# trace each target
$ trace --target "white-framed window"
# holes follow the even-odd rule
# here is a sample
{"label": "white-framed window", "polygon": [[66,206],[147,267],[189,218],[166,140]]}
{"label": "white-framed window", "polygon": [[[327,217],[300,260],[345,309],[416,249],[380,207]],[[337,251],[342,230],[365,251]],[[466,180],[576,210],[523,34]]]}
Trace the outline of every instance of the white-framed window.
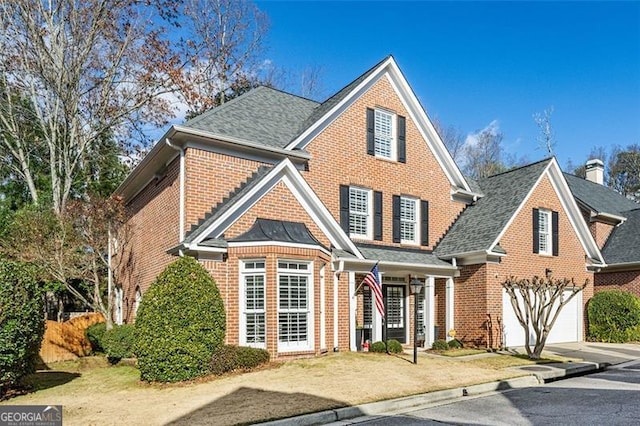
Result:
{"label": "white-framed window", "polygon": [[368,239],[372,239],[372,197],[372,192],[371,190],[354,187],[349,187],[349,229],[351,237]]}
{"label": "white-framed window", "polygon": [[374,129],[375,151],[376,156],[388,159],[395,160],[396,155],[395,140],[395,114],[384,110],[376,109],[374,115]]}
{"label": "white-framed window", "polygon": [[117,286],[115,290],[115,323],[119,325],[123,324],[123,287]]}
{"label": "white-framed window", "polygon": [[262,348],[266,348],[266,274],[265,259],[253,259],[240,261],[240,345],[247,346]]}
{"label": "white-framed window", "polygon": [[283,352],[290,351],[301,351],[313,349],[313,345],[312,282],[312,262],[292,260],[278,260],[277,274],[278,278],[278,350]]}
{"label": "white-framed window", "polygon": [[402,243],[413,244],[418,244],[418,200],[413,198],[405,197],[400,197],[400,234]]}
{"label": "white-framed window", "polygon": [[551,216],[551,212],[547,210],[538,210],[538,241],[539,253],[541,254],[552,255],[552,243]]}
{"label": "white-framed window", "polygon": [[141,303],[142,299],[142,294],[139,286],[138,288],[137,286],[135,294],[134,307],[134,313],[137,314],[137,312]]}

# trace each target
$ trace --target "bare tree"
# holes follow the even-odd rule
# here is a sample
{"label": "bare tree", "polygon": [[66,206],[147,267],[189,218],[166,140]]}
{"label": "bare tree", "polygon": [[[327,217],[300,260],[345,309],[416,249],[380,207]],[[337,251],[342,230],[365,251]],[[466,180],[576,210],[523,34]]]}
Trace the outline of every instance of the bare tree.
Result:
{"label": "bare tree", "polygon": [[466,137],[462,131],[454,126],[444,126],[438,119],[434,119],[433,122],[435,128],[448,150],[450,154],[456,163],[460,163],[462,160]]}
{"label": "bare tree", "polygon": [[640,145],[634,144],[623,149],[617,146],[612,149],[609,161],[609,177],[608,182],[611,187],[624,196],[638,200],[640,199]]}
{"label": "bare tree", "polygon": [[545,149],[550,156],[554,155],[554,148],[556,144],[555,135],[550,120],[554,110],[552,105],[541,113],[534,113],[533,118],[540,131],[540,135],[538,137],[539,146]]}
{"label": "bare tree", "polygon": [[498,128],[496,122],[492,122],[489,126],[475,134],[467,138],[463,149],[464,161],[463,171],[472,178],[477,179],[487,177],[505,171],[508,167],[504,164],[502,143],[504,138],[503,134]]}
{"label": "bare tree", "polygon": [[[63,212],[77,174],[84,166],[88,149],[109,131],[128,149],[145,140],[140,130],[145,123],[162,125],[172,113],[169,103],[160,96],[170,91],[180,71],[179,56],[173,52],[168,41],[162,38],[163,30],[158,24],[157,9],[137,0],[60,0],[42,1],[20,0],[0,0],[0,97],[0,156],[13,158],[10,164],[16,177],[24,180],[34,203],[38,203],[39,195],[34,182],[33,164],[38,162],[32,156],[44,153],[50,176],[50,196],[54,211],[59,215]],[[175,5],[172,0],[164,0],[157,4],[168,15]]]}
{"label": "bare tree", "polygon": [[188,66],[180,83],[180,92],[182,99],[188,107],[190,116],[195,116],[213,107],[224,103],[238,80],[259,81],[260,65],[259,57],[263,49],[263,40],[268,28],[268,17],[253,3],[247,0],[185,0],[181,24],[186,37],[181,42]]}
{"label": "bare tree", "polygon": [[[562,309],[566,305],[581,291],[588,285],[588,279],[583,285],[577,285],[573,279],[553,279],[550,275],[545,278],[534,276],[531,280],[511,277],[501,284],[510,297],[511,304],[518,320],[524,330],[525,338],[525,348],[530,359],[539,359],[546,343],[548,337]],[[531,332],[535,335],[534,350],[531,349]],[[569,295],[564,294],[569,290]]]}

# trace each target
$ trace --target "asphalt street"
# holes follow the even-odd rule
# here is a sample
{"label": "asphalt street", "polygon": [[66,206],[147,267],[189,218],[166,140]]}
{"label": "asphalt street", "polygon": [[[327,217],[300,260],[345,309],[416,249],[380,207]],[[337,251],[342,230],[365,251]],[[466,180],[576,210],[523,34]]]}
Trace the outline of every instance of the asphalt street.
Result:
{"label": "asphalt street", "polygon": [[413,408],[409,411],[396,412],[357,418],[350,420],[333,423],[337,425],[357,424],[366,425],[441,425],[446,424],[461,425],[640,425],[640,362],[634,361],[609,368],[602,372],[558,381],[538,386],[511,390],[474,397],[465,397],[439,404]]}

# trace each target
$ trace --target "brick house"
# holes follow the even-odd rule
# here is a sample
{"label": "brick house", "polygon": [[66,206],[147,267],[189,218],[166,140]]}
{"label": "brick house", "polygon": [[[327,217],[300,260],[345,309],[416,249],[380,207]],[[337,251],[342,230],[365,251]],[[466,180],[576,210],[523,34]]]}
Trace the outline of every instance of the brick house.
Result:
{"label": "brick house", "polygon": [[585,304],[594,292],[594,273],[605,265],[594,223],[585,221],[583,205],[574,197],[564,175],[553,158],[475,182],[462,175],[393,58],[389,56],[321,104],[262,86],[168,131],[118,189],[130,212],[132,237],[117,255],[128,257],[117,294],[116,320],[134,321],[136,307],[155,278],[176,256],[195,256],[216,280],[226,307],[228,343],[267,348],[274,357],[303,356],[334,350],[356,350],[363,339],[382,340],[383,323],[368,288],[359,285],[367,272],[377,263],[385,295],[387,336],[406,344],[413,344],[414,296],[409,294],[409,281],[414,276],[424,283],[417,310],[420,338],[428,345],[454,328],[460,340],[480,346],[519,345],[524,340],[499,283],[509,276],[528,277],[548,273],[591,283],[562,313],[549,342],[583,340]]}
{"label": "brick house", "polygon": [[587,173],[586,180],[567,174],[565,177],[583,213],[584,218],[600,248],[607,267],[601,268],[595,276],[595,291],[614,289],[628,291],[640,297],[640,205],[603,186],[603,180],[604,164],[599,160],[591,160],[586,164]]}

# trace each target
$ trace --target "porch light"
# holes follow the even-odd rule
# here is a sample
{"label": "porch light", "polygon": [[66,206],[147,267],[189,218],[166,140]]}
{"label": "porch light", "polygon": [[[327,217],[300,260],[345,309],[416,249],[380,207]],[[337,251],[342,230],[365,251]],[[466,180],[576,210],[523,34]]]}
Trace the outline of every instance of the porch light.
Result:
{"label": "porch light", "polygon": [[417,365],[417,350],[418,322],[418,296],[422,290],[423,284],[417,277],[413,277],[410,282],[410,289],[411,293],[414,297],[414,337],[413,341],[414,345],[413,358],[413,363]]}

